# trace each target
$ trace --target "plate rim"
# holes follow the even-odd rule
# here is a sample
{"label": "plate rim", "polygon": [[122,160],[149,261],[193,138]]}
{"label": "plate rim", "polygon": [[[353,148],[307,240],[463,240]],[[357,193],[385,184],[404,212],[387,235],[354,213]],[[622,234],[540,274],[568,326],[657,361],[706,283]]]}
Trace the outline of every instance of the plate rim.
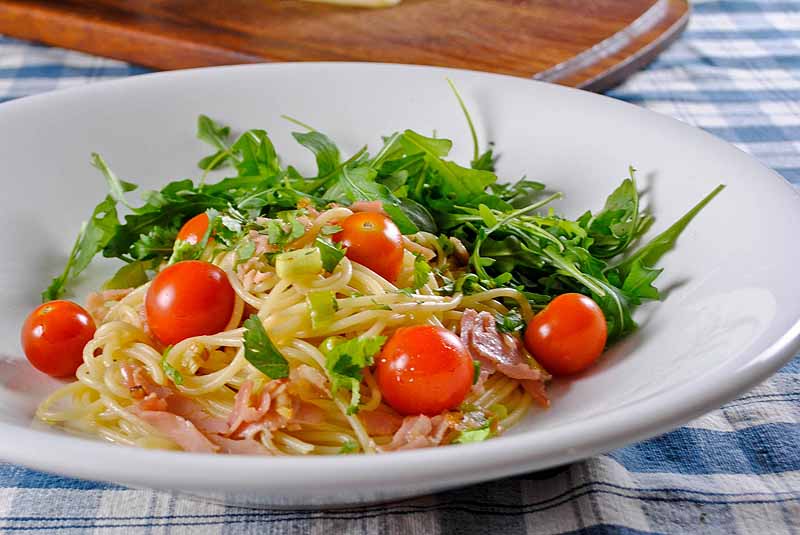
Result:
{"label": "plate rim", "polygon": [[[298,475],[314,473],[314,492],[334,492],[349,484],[377,485],[390,480],[394,486],[431,488],[439,477],[447,478],[440,488],[448,488],[572,462],[663,433],[718,407],[761,382],[790,361],[800,347],[800,320],[798,316],[787,330],[767,347],[733,370],[717,367],[669,392],[670,411],[661,410],[666,393],[613,409],[593,418],[567,422],[551,428],[546,437],[538,437],[536,452],[527,451],[532,443],[526,432],[480,443],[459,446],[459,455],[451,455],[452,448],[432,448],[372,455],[295,457],[260,457],[233,455],[218,455],[128,448],[62,433],[57,434],[0,422],[0,435],[14,438],[0,441],[0,459],[65,476],[168,489],[208,490],[213,487],[241,491],[281,488],[296,493],[308,488],[308,482]],[[703,135],[738,151],[793,194],[796,205],[800,208],[800,194],[780,175],[740,149],[700,129],[653,111],[623,101],[573,88],[553,85],[511,76],[460,69],[386,63],[347,62],[285,62],[211,67],[151,73],[52,91],[13,100],[0,105],[0,117],[46,101],[75,98],[120,85],[147,84],[151,81],[220,71],[336,68],[343,67],[435,71],[445,74],[507,79],[551,88],[566,93],[579,93],[632,109]],[[81,458],[88,454],[93,456],[93,463],[71,463],[58,460]],[[578,446],[563,448],[564,439],[583,436]],[[160,472],[140,470],[143,465],[169,468]],[[425,478],[408,467],[425,467]]]}

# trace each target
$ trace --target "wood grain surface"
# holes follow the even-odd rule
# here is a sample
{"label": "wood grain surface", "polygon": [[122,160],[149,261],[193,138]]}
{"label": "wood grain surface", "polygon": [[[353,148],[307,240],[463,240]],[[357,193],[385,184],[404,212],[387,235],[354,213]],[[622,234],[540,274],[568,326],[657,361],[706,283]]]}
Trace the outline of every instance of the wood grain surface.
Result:
{"label": "wood grain surface", "polygon": [[596,90],[606,89],[651,60],[686,27],[689,8],[686,0],[405,0],[395,8],[363,9],[285,0],[0,0],[0,33],[123,60],[159,69],[271,61],[363,61],[426,64],[481,70],[534,78]]}

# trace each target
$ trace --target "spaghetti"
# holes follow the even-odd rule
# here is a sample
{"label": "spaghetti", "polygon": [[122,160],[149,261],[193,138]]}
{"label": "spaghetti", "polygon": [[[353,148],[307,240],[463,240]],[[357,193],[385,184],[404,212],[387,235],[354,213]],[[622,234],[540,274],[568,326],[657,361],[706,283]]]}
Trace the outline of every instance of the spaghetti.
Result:
{"label": "spaghetti", "polygon": [[[422,232],[405,238],[401,272],[396,285],[346,256],[332,270],[301,281],[281,278],[270,260],[270,245],[263,235],[253,230],[244,237],[257,249],[252,257],[242,260],[236,247],[227,250],[209,240],[200,258],[224,270],[237,297],[227,326],[219,333],[187,338],[166,349],[150,332],[145,313],[145,297],[151,283],[106,296],[112,299],[92,311],[99,328],[83,351],[83,363],[76,372],[77,381],[62,387],[42,402],[35,415],[42,421],[117,443],[142,447],[228,453],[257,453],[277,455],[333,454],[355,452],[373,453],[411,447],[447,444],[478,428],[496,435],[516,424],[536,401],[546,404],[546,397],[535,399],[522,382],[503,373],[484,370],[459,407],[436,416],[400,416],[386,403],[369,367],[364,368],[356,411],[349,407],[346,392],[334,391],[321,344],[331,335],[348,340],[390,335],[402,326],[429,324],[459,333],[465,312],[507,315],[509,302],[514,302],[526,322],[534,315],[527,298],[514,288],[499,288],[466,295],[442,292],[442,285],[464,273],[457,246],[447,253],[436,236]],[[254,314],[288,363],[289,377],[272,380],[245,358],[245,318]],[[305,232],[284,249],[295,250],[311,247],[325,227],[336,224],[354,213],[341,206],[303,217]],[[335,310],[323,325],[313,325],[308,293],[328,291],[335,297]],[[418,259],[426,258],[434,268],[416,289],[409,291]],[[519,342],[517,335],[502,334],[523,353],[527,364],[538,370]],[[541,380],[550,378],[541,370]]]}

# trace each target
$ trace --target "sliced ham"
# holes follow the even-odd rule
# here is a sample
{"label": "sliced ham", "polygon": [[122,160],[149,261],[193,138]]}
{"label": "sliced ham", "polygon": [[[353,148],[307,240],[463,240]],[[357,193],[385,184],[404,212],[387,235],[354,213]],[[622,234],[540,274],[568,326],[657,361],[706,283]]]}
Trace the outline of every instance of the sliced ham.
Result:
{"label": "sliced ham", "polygon": [[466,309],[462,315],[460,328],[462,341],[469,350],[473,357],[480,361],[483,368],[491,372],[496,370],[511,378],[521,380],[546,380],[550,377],[541,370],[532,367],[524,361],[519,340],[510,334],[497,332],[494,315],[484,311],[479,313],[472,309]]}
{"label": "sliced ham", "polygon": [[521,343],[517,337],[497,331],[495,320],[491,313],[485,312],[478,313],[472,309],[466,309],[462,315],[460,330],[461,339],[473,357],[480,362],[482,368],[478,383],[473,387],[478,392],[483,392],[483,382],[489,374],[498,371],[511,378],[520,380],[522,385],[539,406],[548,407],[550,403],[544,383],[550,379],[550,375],[540,369],[532,367],[525,362]]}
{"label": "sliced ham", "polygon": [[99,323],[104,321],[110,309],[109,303],[118,302],[132,292],[133,288],[108,290],[98,292],[93,292],[88,295],[87,300],[87,309],[92,317]]}
{"label": "sliced ham", "polygon": [[272,455],[272,453],[260,442],[252,438],[247,438],[236,440],[217,435],[209,435],[209,440],[220,448],[221,453],[229,454],[252,455]]}
{"label": "sliced ham", "polygon": [[325,419],[325,412],[320,408],[312,403],[293,398],[292,418],[290,419],[290,423],[295,424],[309,424],[314,425],[324,423]]}
{"label": "sliced ham", "polygon": [[545,383],[541,380],[526,380],[521,382],[523,387],[531,396],[536,404],[544,408],[550,407],[550,400],[548,396]]}
{"label": "sliced ham", "polygon": [[149,410],[144,410],[135,406],[130,408],[131,412],[153,427],[159,432],[179,445],[184,451],[200,453],[216,453],[219,448],[214,444],[189,421],[170,412]]}
{"label": "sliced ham", "polygon": [[357,201],[353,203],[348,207],[354,212],[366,212],[379,213],[385,215],[387,215],[383,208],[383,205],[381,201]]}
{"label": "sliced ham", "polygon": [[403,423],[403,418],[397,415],[384,410],[380,408],[373,411],[359,411],[359,418],[364,425],[369,435],[376,436],[390,436],[396,433]]}
{"label": "sliced ham", "polygon": [[401,426],[395,433],[391,442],[387,445],[378,449],[383,452],[431,447],[438,446],[441,442],[450,425],[450,423],[446,415],[438,415],[432,418],[425,415],[409,416],[405,417]]}
{"label": "sliced ham", "polygon": [[143,393],[145,397],[139,404],[142,409],[167,411],[190,421],[200,430],[207,433],[225,433],[228,429],[227,420],[215,417],[206,412],[202,406],[171,388],[159,385],[153,381],[144,368],[129,364],[123,364],[120,368],[125,384],[133,393]]}
{"label": "sliced ham", "polygon": [[253,382],[248,380],[243,383],[240,388],[235,397],[234,408],[228,420],[228,433],[233,434],[243,423],[252,423],[261,419],[269,410],[271,403],[271,396],[265,387],[254,404],[253,395]]}

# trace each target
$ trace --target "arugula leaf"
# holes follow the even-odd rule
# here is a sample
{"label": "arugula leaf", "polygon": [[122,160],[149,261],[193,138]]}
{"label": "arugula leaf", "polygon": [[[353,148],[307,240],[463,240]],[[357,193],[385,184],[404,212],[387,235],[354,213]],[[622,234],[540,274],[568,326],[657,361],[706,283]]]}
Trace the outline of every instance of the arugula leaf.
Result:
{"label": "arugula leaf", "polygon": [[668,251],[673,248],[679,236],[695,216],[718,194],[724,189],[725,185],[719,185],[671,226],[613,268],[618,273],[624,278],[631,272],[634,263],[638,262],[643,267],[651,267]]}
{"label": "arugula leaf", "polygon": [[629,179],[625,179],[617,189],[607,198],[604,209],[590,220],[588,227],[588,233],[593,242],[589,249],[593,255],[599,258],[611,258],[624,251],[636,236],[640,228],[639,198],[634,178],[635,171],[631,166]]}
{"label": "arugula leaf", "polygon": [[637,260],[632,263],[630,271],[624,281],[622,286],[622,290],[633,304],[637,305],[644,299],[659,300],[660,296],[658,289],[654,287],[652,283],[661,273],[664,269],[656,269],[642,265],[640,260]]}
{"label": "arugula leaf", "polygon": [[295,132],[291,134],[299,143],[313,152],[315,156],[318,169],[317,178],[321,178],[329,175],[335,172],[340,166],[340,153],[338,148],[328,137],[321,133],[316,131],[304,133]]}
{"label": "arugula leaf", "polygon": [[108,280],[103,284],[102,289],[107,290],[135,288],[149,281],[148,271],[155,269],[154,262],[150,260],[143,261],[139,260],[124,265]]}
{"label": "arugula leaf", "polygon": [[[257,176],[267,178],[277,178],[281,171],[276,151],[266,132],[267,131],[254,129],[245,132],[232,146],[231,150],[241,156],[241,160],[235,164],[240,176]],[[261,183],[261,187],[268,185]]]}
{"label": "arugula leaf", "polygon": [[117,202],[122,204],[127,207],[132,208],[125,198],[125,193],[135,190],[138,187],[134,184],[120,180],[113,172],[99,154],[91,153],[92,165],[102,173],[106,180],[108,187],[110,196]]}
{"label": "arugula leaf", "polygon": [[[229,147],[227,145],[227,140],[230,134],[230,128],[226,126],[221,126],[208,117],[202,114],[198,117],[197,126],[197,132],[196,137],[218,149],[217,153],[200,161],[198,165],[202,169],[209,170],[212,162],[218,161],[213,167],[218,167],[228,159],[231,155]],[[220,154],[224,154],[228,156],[223,159],[219,159]]]}
{"label": "arugula leaf", "polygon": [[358,410],[358,405],[360,401],[360,386],[363,379],[363,369],[372,365],[374,361],[373,356],[379,352],[387,337],[382,336],[367,338],[354,338],[335,345],[323,343],[322,349],[326,350],[326,369],[331,380],[331,389],[334,393],[341,389],[351,390],[351,398],[348,409],[348,414],[355,414]]}
{"label": "arugula leaf", "polygon": [[478,381],[480,376],[481,368],[481,362],[477,360],[473,360],[473,378],[472,383],[473,385],[477,384]]}
{"label": "arugula leaf", "polygon": [[526,327],[525,321],[520,313],[519,309],[515,308],[510,310],[507,314],[502,314],[496,313],[495,316],[497,329],[503,332],[509,333],[520,332]]}
{"label": "arugula leaf", "polygon": [[431,267],[428,261],[420,255],[416,255],[414,263],[413,280],[412,290],[418,290],[427,284],[431,271]]}
{"label": "arugula leaf", "polygon": [[51,283],[41,296],[43,302],[58,299],[65,291],[67,284],[76,278],[89,264],[94,256],[105,247],[108,242],[114,235],[119,225],[116,207],[116,203],[110,195],[96,206],[89,221],[83,223],[69,256],[63,272],[57,277],[53,279]]}
{"label": "arugula leaf", "polygon": [[147,234],[141,234],[137,240],[133,242],[129,249],[129,255],[138,260],[167,256],[174,250],[174,245],[179,229],[156,226],[151,229]]}
{"label": "arugula leaf", "polygon": [[165,350],[162,357],[161,361],[161,365],[162,369],[169,379],[176,385],[182,385],[184,381],[182,374],[174,367],[168,362],[167,358],[172,346],[168,346]]}
{"label": "arugula leaf", "polygon": [[247,361],[264,374],[271,379],[287,378],[289,374],[289,365],[286,359],[274,344],[265,330],[261,321],[256,314],[252,314],[244,323],[245,330],[244,341],[245,357]]}
{"label": "arugula leaf", "polygon": [[315,245],[320,251],[324,271],[331,273],[336,267],[345,255],[345,251],[341,247],[340,243],[335,243],[325,238],[317,237],[315,241]]}

